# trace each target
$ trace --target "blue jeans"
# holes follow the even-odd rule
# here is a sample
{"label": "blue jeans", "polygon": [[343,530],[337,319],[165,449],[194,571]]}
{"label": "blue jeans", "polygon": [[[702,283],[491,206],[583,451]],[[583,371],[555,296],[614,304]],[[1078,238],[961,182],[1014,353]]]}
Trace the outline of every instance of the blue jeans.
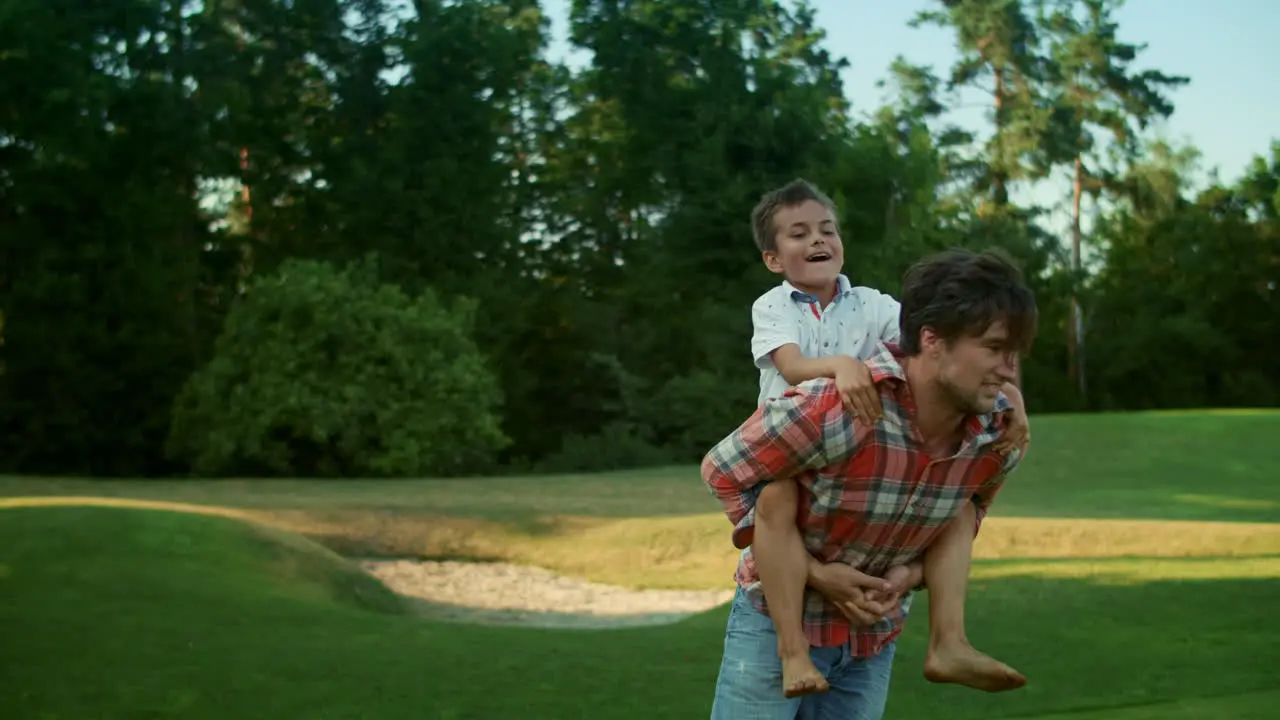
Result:
{"label": "blue jeans", "polygon": [[884,715],[896,644],[889,644],[871,658],[851,657],[849,645],[811,649],[811,657],[818,670],[825,675],[831,687],[828,692],[796,698],[784,698],[780,661],[777,655],[777,635],[770,618],[754,608],[744,590],[739,587],[732,604],[725,636],[724,654],[718,677],[711,716],[712,720],[879,720]]}

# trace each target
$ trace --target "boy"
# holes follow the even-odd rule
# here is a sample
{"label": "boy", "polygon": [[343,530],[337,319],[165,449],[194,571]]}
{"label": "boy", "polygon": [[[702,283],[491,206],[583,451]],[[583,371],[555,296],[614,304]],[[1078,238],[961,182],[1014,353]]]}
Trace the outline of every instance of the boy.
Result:
{"label": "boy", "polygon": [[[752,213],[753,236],[767,267],[786,280],[753,303],[752,354],[761,373],[759,404],[782,395],[788,387],[819,377],[833,378],[848,410],[870,424],[878,420],[882,410],[867,367],[860,361],[874,352],[878,341],[899,342],[899,303],[890,296],[866,287],[852,287],[842,272],[843,248],[830,199],[807,182],[798,180],[766,194]],[[886,575],[891,591],[865,594],[873,607],[892,608],[900,596],[922,580],[930,589],[930,643],[924,671],[930,681],[956,683],[993,692],[1021,687],[1026,679],[1011,668],[973,649],[965,637],[963,610],[976,518],[971,502],[926,553],[921,567],[894,567]],[[786,698],[829,690],[826,680],[813,664],[801,622],[808,557],[796,525],[798,488],[790,479],[766,484],[756,502],[756,537],[743,544],[751,544],[768,607],[777,635]],[[1014,405],[1013,418],[995,449],[1004,454],[1028,441],[1028,426],[1020,392],[1009,383],[1002,390]],[[849,619],[872,623],[880,617],[842,607]]]}

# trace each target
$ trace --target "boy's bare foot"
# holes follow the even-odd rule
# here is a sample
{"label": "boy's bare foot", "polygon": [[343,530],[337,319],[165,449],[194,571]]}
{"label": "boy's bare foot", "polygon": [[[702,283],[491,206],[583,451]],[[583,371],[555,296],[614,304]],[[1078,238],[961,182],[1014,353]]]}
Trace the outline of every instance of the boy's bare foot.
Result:
{"label": "boy's bare foot", "polygon": [[966,642],[943,643],[929,649],[924,666],[924,674],[927,680],[938,683],[954,683],[989,692],[999,692],[1020,688],[1026,684],[1025,676],[1008,666],[976,650]]}
{"label": "boy's bare foot", "polygon": [[791,698],[816,693],[825,692],[830,689],[826,679],[813,664],[806,647],[805,653],[781,657],[784,692],[784,697]]}

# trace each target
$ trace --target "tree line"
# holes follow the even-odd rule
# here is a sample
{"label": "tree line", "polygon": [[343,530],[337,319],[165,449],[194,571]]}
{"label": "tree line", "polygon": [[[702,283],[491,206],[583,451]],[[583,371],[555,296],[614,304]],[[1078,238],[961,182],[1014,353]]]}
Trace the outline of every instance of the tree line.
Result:
{"label": "tree line", "polygon": [[[762,191],[800,176],[819,184],[837,201],[851,279],[896,295],[902,271],[921,255],[950,246],[1001,247],[1020,262],[1041,303],[1040,337],[1023,367],[1024,393],[1031,413],[1213,406],[1272,406],[1280,399],[1280,364],[1268,346],[1280,335],[1280,144],[1272,143],[1238,179],[1196,184],[1196,150],[1151,138],[1148,125],[1173,113],[1172,93],[1189,79],[1142,66],[1142,44],[1125,39],[1114,18],[1118,0],[939,0],[912,22],[949,28],[960,54],[953,68],[928,68],[899,57],[885,76],[893,100],[855,113],[840,81],[847,63],[831,49],[809,5],[778,0],[573,0],[569,41],[589,59],[579,68],[548,56],[549,22],[537,0],[103,0],[10,0],[0,26],[0,467],[9,473],[114,475],[424,475],[603,469],[693,460],[753,409],[757,382],[748,351],[750,301],[775,282],[752,248],[747,215]],[[1062,232],[1013,190],[1069,177],[1070,228]],[[985,99],[991,124],[983,134],[954,125],[950,113],[962,91]]]}

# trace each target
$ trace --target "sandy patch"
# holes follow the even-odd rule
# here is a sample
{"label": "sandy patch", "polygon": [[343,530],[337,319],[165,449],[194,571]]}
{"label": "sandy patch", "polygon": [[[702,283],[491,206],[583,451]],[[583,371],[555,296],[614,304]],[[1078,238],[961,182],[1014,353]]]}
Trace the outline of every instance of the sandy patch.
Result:
{"label": "sandy patch", "polygon": [[485,563],[400,560],[364,560],[359,565],[398,594],[417,600],[417,606],[425,615],[452,621],[565,628],[602,628],[669,624],[731,601],[734,589],[703,591],[667,590],[636,590],[562,576],[544,569],[503,563]]}

